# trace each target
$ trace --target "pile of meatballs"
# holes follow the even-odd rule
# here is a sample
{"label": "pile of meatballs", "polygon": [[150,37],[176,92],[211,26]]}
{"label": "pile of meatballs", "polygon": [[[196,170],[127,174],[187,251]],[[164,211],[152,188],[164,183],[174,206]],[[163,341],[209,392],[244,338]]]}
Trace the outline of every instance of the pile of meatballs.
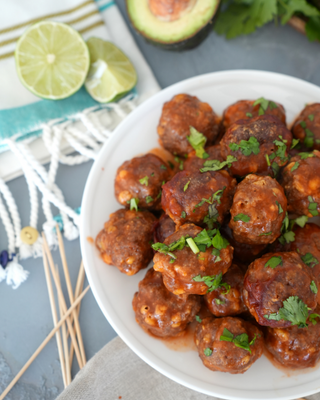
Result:
{"label": "pile of meatballs", "polygon": [[122,208],[112,214],[96,238],[96,245],[105,263],[117,267],[123,274],[132,275],[147,267],[153,258],[154,265],[147,272],[133,298],[132,304],[137,323],[148,333],[161,338],[183,335],[192,321],[196,325],[194,339],[202,362],[208,369],[236,374],[245,372],[262,354],[264,348],[277,363],[286,367],[300,369],[314,366],[320,358],[320,308],[317,301],[320,278],[320,227],[309,220],[320,214],[320,103],[307,105],[296,119],[290,131],[287,127],[284,107],[277,102],[263,98],[255,100],[241,100],[225,109],[222,118],[218,117],[209,104],[187,94],[179,94],[164,104],[157,130],[160,142],[165,151],[159,155],[151,153],[126,161],[118,168],[115,180],[115,195]]}

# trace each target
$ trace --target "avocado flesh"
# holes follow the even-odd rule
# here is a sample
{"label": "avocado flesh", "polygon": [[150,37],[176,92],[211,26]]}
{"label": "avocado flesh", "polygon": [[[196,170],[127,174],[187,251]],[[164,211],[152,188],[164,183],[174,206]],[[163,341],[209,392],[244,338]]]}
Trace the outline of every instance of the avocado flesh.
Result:
{"label": "avocado flesh", "polygon": [[148,4],[148,0],[127,0],[127,8],[129,16],[133,25],[138,32],[144,36],[147,40],[159,45],[163,44],[165,48],[170,48],[170,45],[177,45],[172,47],[178,47],[179,42],[185,48],[195,47],[197,40],[187,43],[197,35],[199,39],[203,40],[211,30],[211,26],[207,27],[215,14],[219,5],[220,0],[197,0],[193,8],[188,12],[182,15],[180,19],[173,21],[164,21],[158,18],[151,12]]}

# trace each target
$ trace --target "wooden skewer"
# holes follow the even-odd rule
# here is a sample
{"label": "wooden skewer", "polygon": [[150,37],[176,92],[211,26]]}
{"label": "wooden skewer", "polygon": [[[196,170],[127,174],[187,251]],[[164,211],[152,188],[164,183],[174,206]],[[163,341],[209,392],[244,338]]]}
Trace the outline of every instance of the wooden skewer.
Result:
{"label": "wooden skewer", "polygon": [[[75,297],[79,297],[78,296],[81,292],[83,289],[84,282],[85,276],[85,272],[83,262],[82,260],[81,263],[78,275],[75,292]],[[74,348],[71,342],[69,359],[70,361],[70,368],[72,368],[73,357],[74,353]],[[80,302],[77,308],[77,314],[79,318],[80,311],[81,303]],[[69,336],[69,331],[68,334]]]}
{"label": "wooden skewer", "polygon": [[5,397],[27,369],[42,350],[46,345],[59,329],[61,326],[67,319],[72,312],[77,306],[90,288],[90,286],[87,286],[80,295],[75,301],[73,305],[68,309],[64,315],[42,343],[19,372],[0,396],[0,400],[4,400]]}
{"label": "wooden skewer", "polygon": [[[65,360],[66,380],[68,385],[70,384],[72,379],[71,377],[71,373],[69,357],[69,348],[68,344],[66,328],[66,324],[64,323],[63,322],[61,329],[62,333],[62,337],[64,350]],[[59,299],[59,307],[60,317],[61,319],[64,315],[62,311],[60,297]],[[60,280],[58,268],[56,267],[57,276],[59,281],[60,286],[61,286],[61,282]]]}
{"label": "wooden skewer", "polygon": [[[45,255],[44,248],[43,251],[43,262],[46,280],[49,295],[50,303],[52,314],[53,319],[54,327],[56,327],[58,320],[53,291],[52,283],[49,270],[48,263],[47,259]],[[59,357],[61,366],[63,381],[65,389],[67,385],[66,366],[65,361],[63,353],[60,331],[58,330],[56,333],[56,337]]]}
{"label": "wooden skewer", "polygon": [[[64,314],[67,312],[67,308],[63,294],[56,275],[53,259],[47,242],[44,233],[42,233],[43,240],[45,251],[47,255],[51,272],[52,275],[56,286],[58,297],[61,302],[62,311]],[[82,357],[81,356],[76,338],[76,337],[72,328],[72,324],[70,318],[67,318],[66,321],[67,322],[70,333],[71,339],[72,340],[76,355],[80,370],[81,368],[82,370],[83,366]]]}
{"label": "wooden skewer", "polygon": [[[56,224],[57,238],[58,236],[59,249],[63,267],[69,298],[71,305],[73,304],[74,298],[72,286],[68,267],[65,252],[64,245],[61,233],[58,224]],[[83,364],[84,366],[86,363],[86,358],[84,346],[78,317],[76,310],[72,313],[77,337]]]}

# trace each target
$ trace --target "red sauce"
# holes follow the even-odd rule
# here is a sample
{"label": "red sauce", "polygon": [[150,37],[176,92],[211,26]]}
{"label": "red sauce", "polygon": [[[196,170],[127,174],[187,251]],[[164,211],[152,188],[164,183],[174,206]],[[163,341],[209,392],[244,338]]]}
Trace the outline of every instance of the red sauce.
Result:
{"label": "red sauce", "polygon": [[90,244],[94,244],[94,239],[92,237],[88,236],[87,239],[87,240]]}

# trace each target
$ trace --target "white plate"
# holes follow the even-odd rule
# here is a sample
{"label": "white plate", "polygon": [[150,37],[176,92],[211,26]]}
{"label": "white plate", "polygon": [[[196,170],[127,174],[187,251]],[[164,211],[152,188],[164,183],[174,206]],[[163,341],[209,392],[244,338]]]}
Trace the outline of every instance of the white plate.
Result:
{"label": "white plate", "polygon": [[81,245],[85,268],[94,296],[107,319],[118,334],[135,353],[151,366],[169,378],[187,387],[206,394],[228,399],[290,399],[313,394],[320,391],[320,369],[316,368],[307,372],[298,373],[288,376],[282,371],[276,368],[263,356],[244,375],[232,375],[219,372],[213,372],[203,366],[196,351],[180,352],[171,350],[161,341],[153,338],[144,332],[136,322],[131,304],[134,293],[138,287],[138,282],[144,277],[146,270],[140,271],[137,275],[130,277],[120,273],[117,268],[108,266],[102,262],[94,246],[88,242],[87,237],[95,237],[102,228],[110,213],[120,208],[114,197],[114,179],[117,169],[124,161],[158,146],[158,138],[156,129],[164,102],[170,100],[175,94],[186,93],[197,96],[201,100],[209,103],[218,114],[222,114],[223,110],[229,105],[240,99],[256,99],[262,96],[284,104],[288,122],[291,122],[307,103],[320,101],[320,88],[309,83],[284,75],[258,71],[243,71],[239,70],[207,74],[183,81],[163,90],[141,105],[118,126],[112,137],[103,148],[92,168],[85,189],[82,205]]}

